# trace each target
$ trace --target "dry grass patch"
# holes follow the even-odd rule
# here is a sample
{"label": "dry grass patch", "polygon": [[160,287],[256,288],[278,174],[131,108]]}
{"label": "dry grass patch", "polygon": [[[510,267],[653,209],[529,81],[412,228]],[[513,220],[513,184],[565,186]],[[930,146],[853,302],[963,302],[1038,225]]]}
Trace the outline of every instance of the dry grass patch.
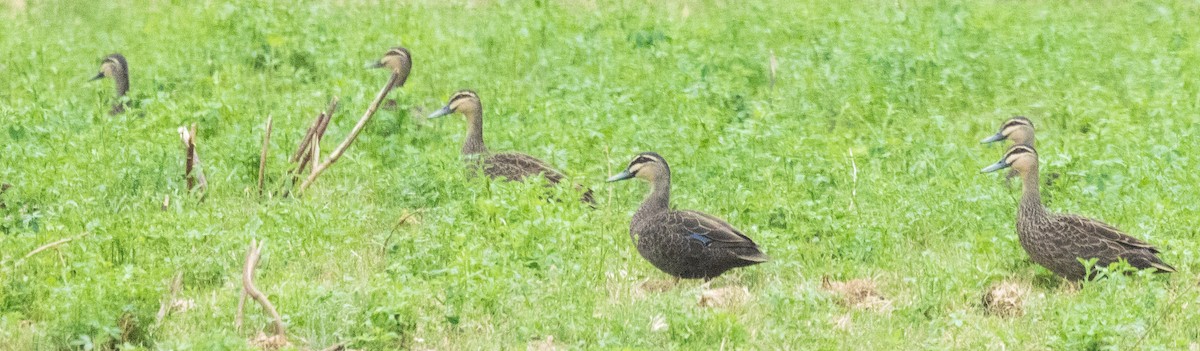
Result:
{"label": "dry grass patch", "polygon": [[702,291],[698,302],[698,306],[703,307],[727,307],[738,306],[746,304],[752,297],[747,288],[740,286],[729,286],[720,288]]}
{"label": "dry grass patch", "polygon": [[1031,290],[1027,284],[1016,282],[1006,281],[989,286],[985,291],[981,299],[982,304],[986,313],[990,315],[1001,317],[1016,317],[1024,315],[1024,303]]}
{"label": "dry grass patch", "polygon": [[889,312],[893,309],[892,302],[880,293],[874,280],[870,279],[856,279],[844,282],[833,281],[827,277],[822,277],[822,288],[835,294],[839,297],[839,303],[844,306],[861,310],[870,310],[878,312]]}
{"label": "dry grass patch", "polygon": [[526,349],[529,351],[551,351],[562,350],[566,348],[560,346],[554,341],[554,337],[548,334],[544,339],[536,340],[529,342]]}

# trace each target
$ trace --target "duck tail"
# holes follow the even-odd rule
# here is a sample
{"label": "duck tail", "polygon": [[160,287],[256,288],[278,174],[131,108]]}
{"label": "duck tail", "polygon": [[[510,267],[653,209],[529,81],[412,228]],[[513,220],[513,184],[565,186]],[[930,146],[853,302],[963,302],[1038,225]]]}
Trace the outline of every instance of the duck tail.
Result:
{"label": "duck tail", "polygon": [[1150,266],[1158,270],[1156,273],[1175,273],[1176,269],[1168,264],[1160,262],[1152,262]]}

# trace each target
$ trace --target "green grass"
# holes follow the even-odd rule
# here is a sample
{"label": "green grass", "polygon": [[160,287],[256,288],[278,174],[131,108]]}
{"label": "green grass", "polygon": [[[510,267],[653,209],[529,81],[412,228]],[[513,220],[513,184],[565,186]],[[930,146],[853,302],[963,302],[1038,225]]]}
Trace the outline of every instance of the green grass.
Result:
{"label": "green grass", "polygon": [[[269,321],[254,304],[242,331],[233,330],[243,256],[251,238],[268,241],[256,281],[283,314],[293,343],[319,348],[342,340],[359,349],[518,349],[547,336],[569,348],[688,349],[932,349],[1173,350],[1194,348],[1200,336],[1196,271],[1200,264],[1199,172],[1200,112],[1200,5],[1190,1],[813,1],[704,1],[681,4],[581,0],[573,1],[477,1],[400,5],[345,1],[309,5],[140,1],[134,4],[70,1],[34,2],[21,12],[0,8],[0,182],[11,183],[0,210],[0,349],[104,348],[120,337],[119,318],[129,313],[143,331],[122,341],[128,349],[241,349]],[[1012,114],[1027,114],[1037,125],[1043,172],[1060,176],[1042,189],[1050,209],[1098,217],[1162,248],[1177,274],[1116,276],[1069,291],[1028,260],[1013,232],[1017,190],[978,169],[999,159],[1004,149],[977,143]],[[714,213],[748,233],[774,260],[731,272],[714,286],[746,286],[754,298],[742,306],[698,308],[699,282],[640,296],[635,289],[641,281],[668,279],[639,256],[628,238],[628,220],[649,187],[640,182],[602,183],[640,150],[664,154],[674,171],[674,206]],[[347,133],[386,78],[386,72],[360,68],[396,44],[410,48],[415,66],[406,86],[391,93],[400,108],[379,113],[343,158],[301,198],[260,198],[254,190],[263,122],[275,116],[268,184],[281,187],[288,157],[311,120],[334,95],[343,101],[323,144],[324,155]],[[479,91],[485,108],[485,137],[492,150],[517,150],[541,157],[597,192],[597,210],[570,201],[547,202],[540,186],[466,179],[457,155],[466,130],[462,118],[422,119],[460,87]],[[824,275],[836,280],[873,278],[895,308],[890,312],[849,309],[820,286]],[[203,202],[186,194],[178,125],[200,123],[200,154],[211,185]],[[132,67],[131,109],[110,118],[111,81],[85,82],[110,52],[122,52]],[[987,285],[1008,280],[1032,286],[1023,317],[999,318],[984,313],[979,301]],[[196,303],[151,331],[159,300],[176,270],[186,277],[180,297]],[[38,245],[86,233],[77,240],[22,260]],[[778,60],[777,85],[769,87],[768,61],[772,51]],[[666,331],[651,331],[654,318],[666,320]]]}

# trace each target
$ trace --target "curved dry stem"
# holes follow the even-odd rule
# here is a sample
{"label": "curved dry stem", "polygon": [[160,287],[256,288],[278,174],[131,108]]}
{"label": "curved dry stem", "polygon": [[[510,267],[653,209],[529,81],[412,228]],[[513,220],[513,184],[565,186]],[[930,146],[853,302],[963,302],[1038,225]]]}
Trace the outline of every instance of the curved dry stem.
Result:
{"label": "curved dry stem", "polygon": [[387,83],[384,87],[377,95],[375,99],[369,106],[367,110],[362,117],[343,141],[319,166],[314,166],[313,171],[301,185],[298,192],[303,193],[316,179],[319,175],[340,158],[368,123],[390,91],[399,83],[401,73],[393,72]]}
{"label": "curved dry stem", "polygon": [[261,249],[265,245],[265,241],[256,243],[253,239],[246,258],[242,277],[245,294],[249,296],[262,305],[264,309],[271,317],[275,335],[281,336],[285,335],[286,329],[279,313],[263,293],[257,289],[253,282],[254,271],[258,263],[261,256]]}

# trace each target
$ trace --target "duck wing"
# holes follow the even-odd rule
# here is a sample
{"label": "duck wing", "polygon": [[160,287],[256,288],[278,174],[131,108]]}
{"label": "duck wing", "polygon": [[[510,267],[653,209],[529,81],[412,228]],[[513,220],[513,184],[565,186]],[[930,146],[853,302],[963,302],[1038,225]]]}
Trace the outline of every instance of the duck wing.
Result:
{"label": "duck wing", "polygon": [[1120,245],[1127,249],[1143,249],[1148,250],[1152,253],[1159,253],[1158,249],[1142,240],[1131,236],[1112,226],[1096,220],[1081,216],[1069,214],[1058,215],[1059,221],[1073,230],[1094,238],[1101,239],[1109,243]]}
{"label": "duck wing", "polygon": [[500,177],[504,177],[514,181],[522,181],[527,177],[540,174],[553,184],[559,183],[565,176],[552,168],[546,163],[534,157],[525,154],[512,152],[513,153],[498,153],[490,155],[485,159],[484,173],[493,178]]}
{"label": "duck wing", "polygon": [[[553,185],[557,185],[566,178],[564,174],[554,169],[550,165],[539,159],[525,154],[511,152],[509,153],[500,153],[489,155],[485,160],[484,172],[491,178],[502,177],[515,181],[522,181],[527,177],[540,174]],[[576,183],[575,188],[582,193],[580,201],[594,206],[595,202],[592,190]]]}
{"label": "duck wing", "polygon": [[698,241],[708,247],[715,248],[734,249],[738,257],[745,260],[756,262],[765,262],[770,258],[762,253],[756,244],[747,236],[723,220],[701,212],[687,210],[685,211],[674,211],[670,219],[671,223],[684,229],[684,233],[689,239]]}
{"label": "duck wing", "polygon": [[1056,219],[1060,230],[1074,241],[1066,244],[1075,246],[1084,251],[1097,254],[1101,261],[1124,259],[1133,266],[1142,269],[1154,267],[1161,273],[1176,272],[1175,268],[1164,262],[1157,256],[1159,250],[1146,242],[1128,235],[1116,228],[1102,222],[1081,216],[1069,215],[1058,215]]}

